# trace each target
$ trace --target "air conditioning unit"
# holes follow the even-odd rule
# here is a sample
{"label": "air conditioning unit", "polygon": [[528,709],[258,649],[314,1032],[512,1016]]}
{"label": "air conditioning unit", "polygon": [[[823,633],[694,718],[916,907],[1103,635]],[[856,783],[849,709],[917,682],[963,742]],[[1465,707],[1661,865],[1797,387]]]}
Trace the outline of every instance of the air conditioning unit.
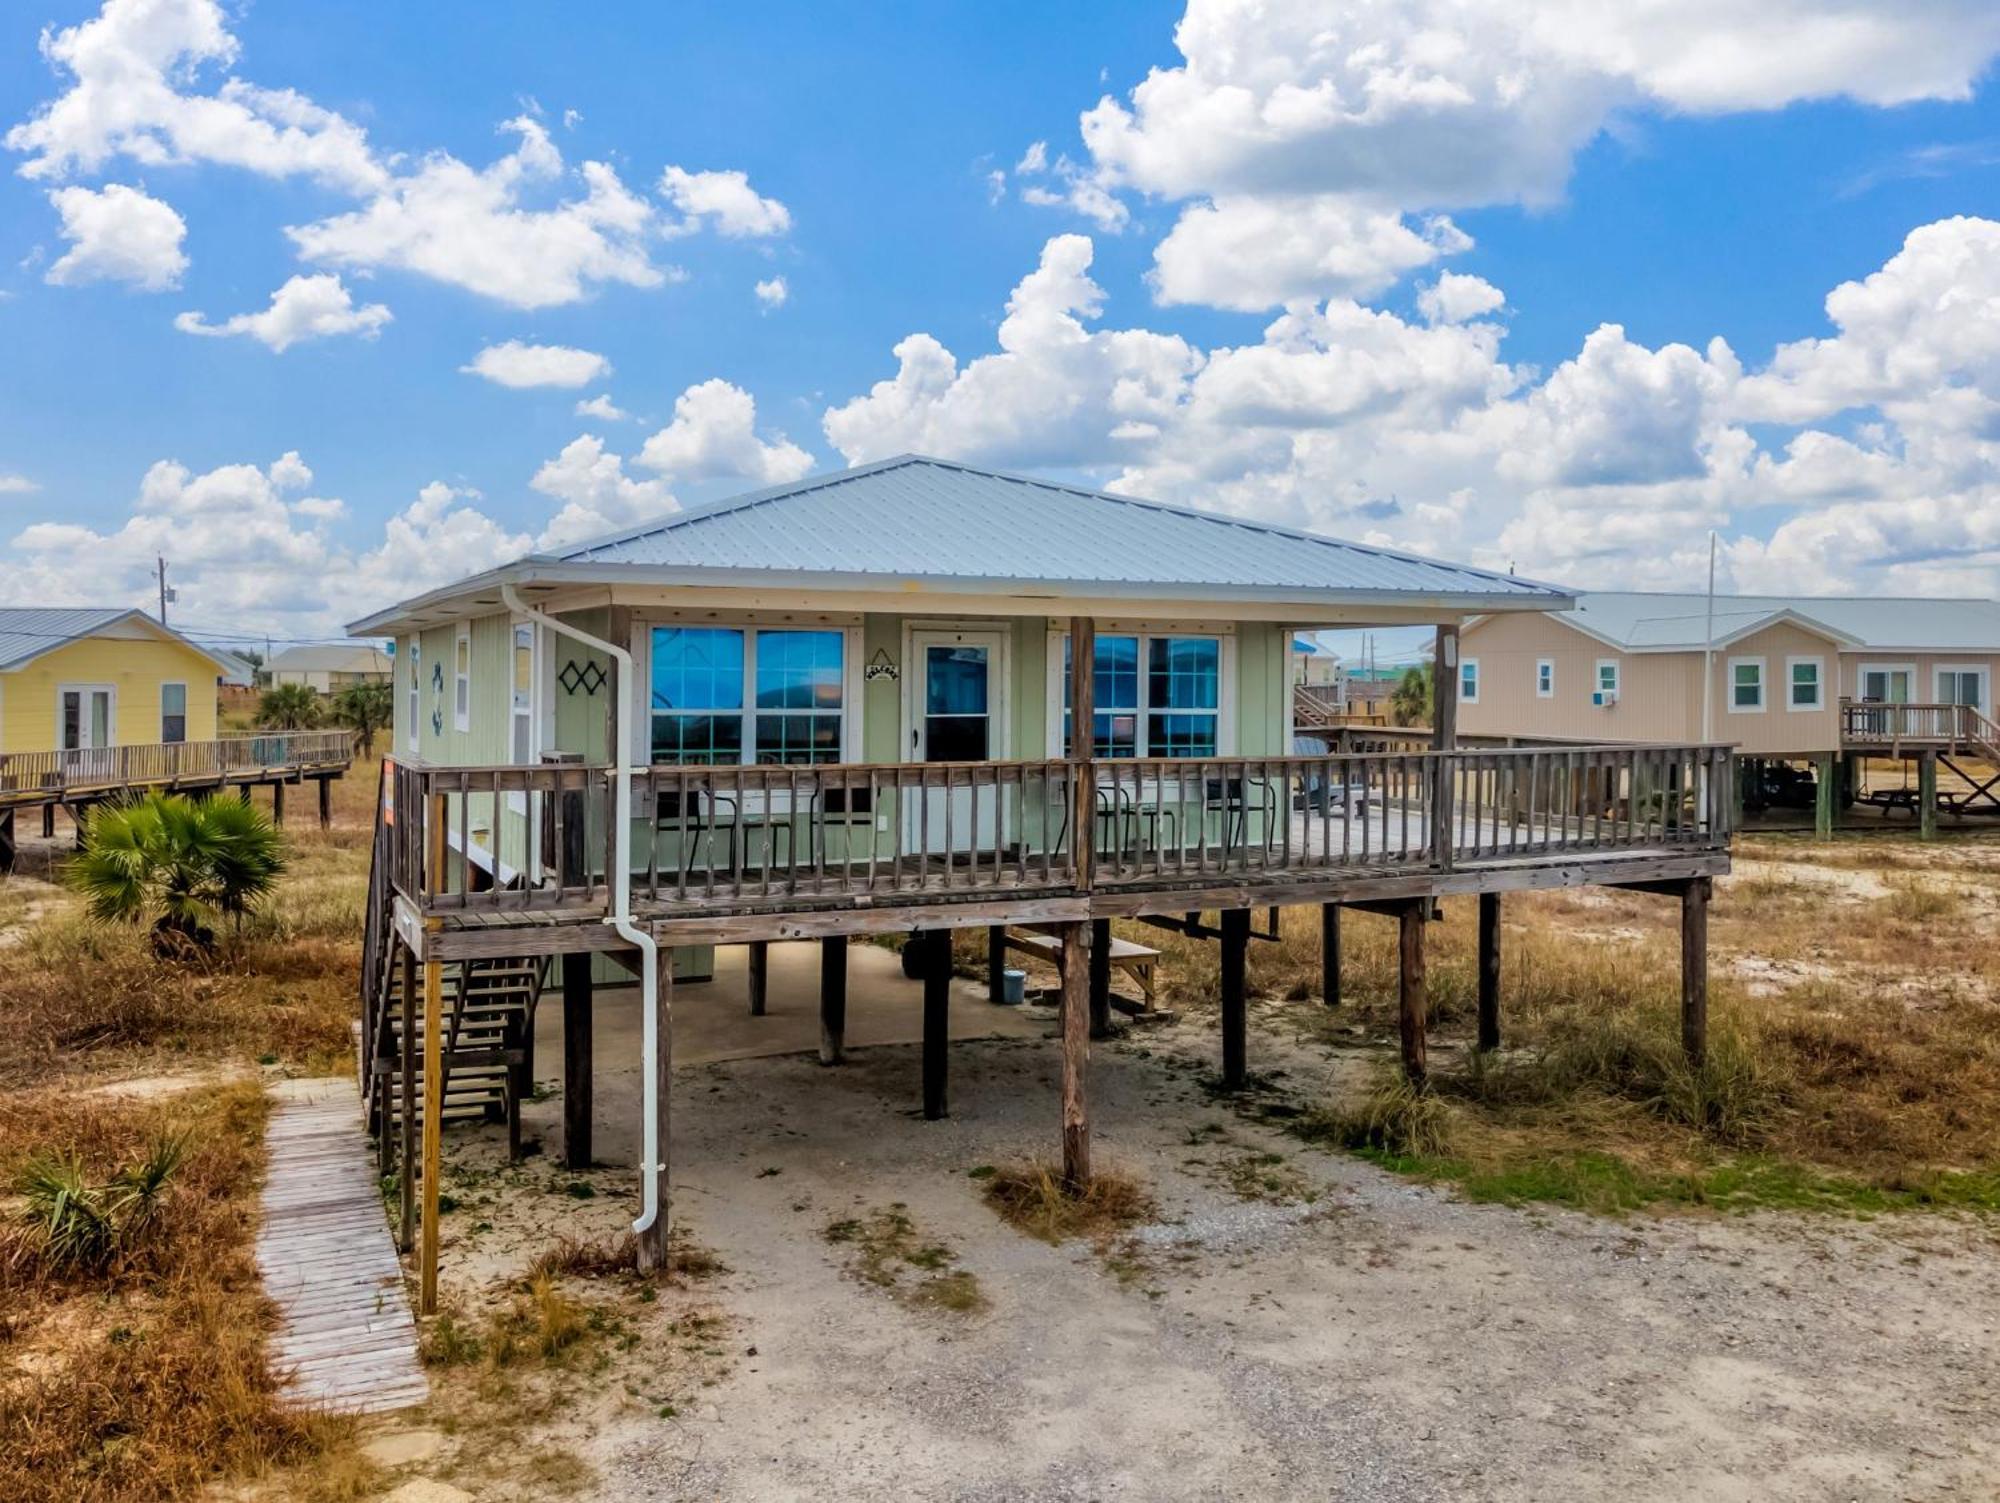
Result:
{"label": "air conditioning unit", "polygon": [[1618,701],[1618,692],[1614,690],[1600,690],[1593,693],[1592,702],[1594,706],[1607,708],[1615,705]]}

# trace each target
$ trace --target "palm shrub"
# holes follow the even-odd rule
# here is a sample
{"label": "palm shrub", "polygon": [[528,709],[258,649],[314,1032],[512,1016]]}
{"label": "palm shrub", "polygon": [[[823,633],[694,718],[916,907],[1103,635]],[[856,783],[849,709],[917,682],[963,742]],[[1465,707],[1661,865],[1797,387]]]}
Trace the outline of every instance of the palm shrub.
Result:
{"label": "palm shrub", "polygon": [[1393,722],[1404,727],[1429,723],[1432,712],[1432,664],[1423,664],[1407,669],[1390,695],[1390,715]]}
{"label": "palm shrub", "polygon": [[319,694],[303,683],[288,683],[275,686],[264,691],[260,698],[258,710],[259,725],[266,729],[289,730],[306,730],[315,728],[323,721],[325,708]]}
{"label": "palm shrub", "polygon": [[158,1221],[189,1144],[181,1134],[162,1133],[139,1160],[120,1169],[101,1186],[90,1183],[80,1159],[73,1153],[43,1152],[29,1159],[18,1174],[13,1187],[22,1200],[20,1229],[13,1239],[12,1262],[32,1262],[54,1274],[101,1273],[138,1244]]}
{"label": "palm shrub", "polygon": [[212,919],[224,914],[236,921],[271,890],[285,868],[284,839],[263,812],[231,799],[196,801],[180,795],[153,793],[133,802],[100,805],[85,821],[83,853],[65,868],[65,882],[85,897],[92,917],[109,922],[152,922],[155,950],[163,955],[213,951]]}
{"label": "palm shrub", "polygon": [[391,723],[393,712],[393,690],[389,684],[381,682],[355,683],[340,691],[334,698],[332,706],[333,718],[337,724],[351,728],[358,733],[363,758],[372,756],[376,734]]}

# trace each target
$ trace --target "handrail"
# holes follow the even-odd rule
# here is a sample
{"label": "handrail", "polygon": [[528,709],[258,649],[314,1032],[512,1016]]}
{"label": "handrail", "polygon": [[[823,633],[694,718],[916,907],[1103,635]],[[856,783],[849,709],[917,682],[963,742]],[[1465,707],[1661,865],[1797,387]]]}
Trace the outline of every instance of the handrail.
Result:
{"label": "handrail", "polygon": [[1844,696],[1839,703],[1841,740],[1869,745],[1915,743],[2000,745],[2000,729],[1975,706],[1956,702],[1907,702],[1859,701]]}
{"label": "handrail", "polygon": [[[1461,865],[1639,851],[1709,851],[1727,846],[1733,802],[1728,746],[1609,744],[1093,761],[1092,875],[1084,889],[1166,888],[1287,879],[1348,869],[1449,871]],[[847,903],[990,900],[1078,891],[1071,795],[1074,763],[1044,759],[991,762],[656,766],[634,770],[630,880],[650,913],[792,910]],[[614,863],[607,767],[577,763],[451,767],[396,761],[389,866],[395,889],[426,913],[604,910]]]}
{"label": "handrail", "polygon": [[342,730],[267,731],[203,741],[143,743],[70,750],[0,753],[0,802],[43,801],[70,792],[97,793],[120,787],[202,785],[292,770],[346,765],[352,760],[354,732]]}

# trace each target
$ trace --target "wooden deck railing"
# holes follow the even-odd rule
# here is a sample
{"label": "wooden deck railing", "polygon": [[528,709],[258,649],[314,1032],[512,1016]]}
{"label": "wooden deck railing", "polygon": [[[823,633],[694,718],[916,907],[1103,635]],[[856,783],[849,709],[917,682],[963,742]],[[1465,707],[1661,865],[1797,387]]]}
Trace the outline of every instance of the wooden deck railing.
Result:
{"label": "wooden deck railing", "polygon": [[[632,857],[634,904],[649,913],[806,909],[833,903],[921,902],[1077,891],[1072,778],[1091,779],[1093,889],[1192,888],[1246,878],[1273,884],[1341,870],[1446,870],[1482,862],[1555,862],[1613,852],[1715,850],[1727,845],[1730,811],[1729,748],[1705,746],[1601,746],[1245,758],[1099,760],[1082,769],[1065,761],[648,768],[634,779]],[[387,858],[393,887],[427,913],[605,909],[613,836],[608,770],[574,764],[446,768],[399,763],[389,781]]]}
{"label": "wooden deck railing", "polygon": [[1840,704],[1841,739],[1844,745],[1894,747],[1905,743],[1949,747],[2000,747],[2000,729],[1975,706],[1955,703],[1905,703],[1867,702],[1843,699]]}
{"label": "wooden deck railing", "polygon": [[274,731],[207,741],[139,744],[77,750],[0,753],[0,804],[46,802],[64,795],[96,795],[112,789],[209,785],[277,773],[346,765],[352,758],[353,732],[344,730]]}

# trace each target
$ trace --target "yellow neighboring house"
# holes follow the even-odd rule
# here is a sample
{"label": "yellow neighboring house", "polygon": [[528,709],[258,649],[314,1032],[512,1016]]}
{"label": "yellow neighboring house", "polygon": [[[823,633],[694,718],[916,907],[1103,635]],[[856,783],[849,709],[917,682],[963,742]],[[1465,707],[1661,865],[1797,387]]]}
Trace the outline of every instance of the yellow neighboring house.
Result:
{"label": "yellow neighboring house", "polygon": [[0,754],[214,740],[217,733],[217,683],[230,665],[133,608],[0,608]]}

